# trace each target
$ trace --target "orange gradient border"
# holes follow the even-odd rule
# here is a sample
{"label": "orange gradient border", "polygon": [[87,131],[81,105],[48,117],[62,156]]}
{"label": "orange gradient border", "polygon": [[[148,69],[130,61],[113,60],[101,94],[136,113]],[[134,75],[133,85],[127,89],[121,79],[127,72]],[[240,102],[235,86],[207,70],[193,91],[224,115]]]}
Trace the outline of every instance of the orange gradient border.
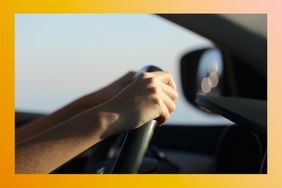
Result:
{"label": "orange gradient border", "polygon": [[[100,0],[21,0],[0,0],[0,114],[0,186],[4,188],[18,187],[22,188],[26,187],[30,188],[35,187],[45,188],[64,187],[73,188],[96,187],[129,187],[133,188],[156,187],[167,187],[174,188],[189,187],[193,188],[198,187],[234,188],[243,187],[249,188],[253,187],[257,188],[266,187],[272,188],[277,187],[282,187],[282,166],[281,162],[282,158],[282,127],[282,104],[281,100],[282,94],[282,76],[281,72],[282,68],[281,54],[282,36],[282,9],[281,11],[282,3],[277,0],[179,0]],[[14,83],[14,67],[14,19],[16,13],[267,13],[268,17],[268,139],[268,175],[14,175]]]}

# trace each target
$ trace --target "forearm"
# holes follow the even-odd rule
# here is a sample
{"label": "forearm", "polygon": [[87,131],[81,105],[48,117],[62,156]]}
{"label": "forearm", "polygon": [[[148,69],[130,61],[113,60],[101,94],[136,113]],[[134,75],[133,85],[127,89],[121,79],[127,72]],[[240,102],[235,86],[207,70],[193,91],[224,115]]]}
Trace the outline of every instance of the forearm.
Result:
{"label": "forearm", "polygon": [[86,100],[87,96],[82,97],[67,105],[49,115],[37,119],[31,122],[16,130],[16,143],[20,142],[24,140],[48,129],[55,125],[65,121],[82,112],[94,106],[107,100],[108,96],[101,94],[103,93],[103,89],[92,94],[95,102],[91,101],[90,102]]}
{"label": "forearm", "polygon": [[174,82],[169,74],[164,72],[149,73],[142,74],[120,93],[107,102],[85,111],[68,120],[56,125],[52,124],[51,128],[46,129],[39,133],[21,141],[16,143],[16,173],[48,173],[55,169],[88,148],[105,138],[118,133],[142,126],[145,123],[153,119],[161,119],[160,124],[162,124],[169,118],[170,114],[175,108],[175,101],[177,97],[176,87]]}
{"label": "forearm", "polygon": [[38,119],[16,130],[16,143],[20,142],[30,137],[46,130],[57,124],[67,120],[76,115],[88,109],[105,102],[121,91],[121,89],[125,87],[131,79],[134,73],[135,72],[130,72],[125,75],[119,79],[108,86],[101,89],[93,93],[91,93],[78,99],[53,113],[47,116]]}
{"label": "forearm", "polygon": [[73,118],[55,126],[20,143],[16,144],[16,173],[48,173],[52,171],[69,160],[103,139],[105,136],[106,129],[113,124],[117,123],[118,118],[115,114],[92,110],[88,112],[79,115]]}

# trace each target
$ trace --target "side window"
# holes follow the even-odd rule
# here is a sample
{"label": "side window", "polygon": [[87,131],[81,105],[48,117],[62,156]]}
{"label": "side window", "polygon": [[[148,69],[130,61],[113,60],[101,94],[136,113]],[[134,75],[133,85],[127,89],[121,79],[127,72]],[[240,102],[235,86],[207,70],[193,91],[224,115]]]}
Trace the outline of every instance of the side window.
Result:
{"label": "side window", "polygon": [[184,53],[196,49],[213,45],[210,41],[159,17],[155,15],[135,14],[46,14],[16,14],[15,31],[15,43],[16,75],[15,96],[16,110],[21,111],[50,113],[55,110],[80,96],[100,88],[130,70],[137,70],[148,64],[156,65],[172,73],[178,85],[180,96],[177,102],[177,108],[170,120],[170,124],[211,124],[227,123],[225,119],[209,115],[197,110],[187,102],[182,94],[179,73],[179,60]]}

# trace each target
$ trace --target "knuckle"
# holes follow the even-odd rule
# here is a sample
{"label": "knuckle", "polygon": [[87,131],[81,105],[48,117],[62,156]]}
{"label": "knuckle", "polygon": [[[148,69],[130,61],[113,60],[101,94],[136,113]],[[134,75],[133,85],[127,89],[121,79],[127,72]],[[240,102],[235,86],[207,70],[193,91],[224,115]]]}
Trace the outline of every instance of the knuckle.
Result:
{"label": "knuckle", "polygon": [[177,100],[178,96],[177,94],[176,94],[172,96],[172,100],[175,101]]}
{"label": "knuckle", "polygon": [[152,77],[147,77],[146,80],[149,86],[150,85],[155,85],[156,83],[156,78]]}
{"label": "knuckle", "polygon": [[161,91],[159,87],[152,86],[148,88],[150,89],[149,90],[151,94],[156,94],[156,95],[160,93]]}
{"label": "knuckle", "polygon": [[165,75],[171,78],[172,78],[172,76],[170,72],[164,71]]}
{"label": "knuckle", "polygon": [[149,78],[149,74],[146,72],[144,72],[140,74],[139,78],[143,80]]}
{"label": "knuckle", "polygon": [[160,106],[162,103],[162,101],[160,97],[157,96],[159,95],[152,95],[152,102],[158,106]]}

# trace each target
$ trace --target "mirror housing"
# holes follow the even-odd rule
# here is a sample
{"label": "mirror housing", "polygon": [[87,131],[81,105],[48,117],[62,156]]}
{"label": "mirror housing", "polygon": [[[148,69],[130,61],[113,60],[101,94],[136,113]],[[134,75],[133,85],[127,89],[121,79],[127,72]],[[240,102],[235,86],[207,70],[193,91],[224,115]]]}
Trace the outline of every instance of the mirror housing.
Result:
{"label": "mirror housing", "polygon": [[206,48],[193,51],[188,53],[181,58],[180,67],[181,82],[184,94],[187,100],[193,105],[198,107],[195,102],[197,95],[212,96],[232,96],[236,95],[234,84],[232,80],[232,74],[228,67],[226,55],[218,48]]}

